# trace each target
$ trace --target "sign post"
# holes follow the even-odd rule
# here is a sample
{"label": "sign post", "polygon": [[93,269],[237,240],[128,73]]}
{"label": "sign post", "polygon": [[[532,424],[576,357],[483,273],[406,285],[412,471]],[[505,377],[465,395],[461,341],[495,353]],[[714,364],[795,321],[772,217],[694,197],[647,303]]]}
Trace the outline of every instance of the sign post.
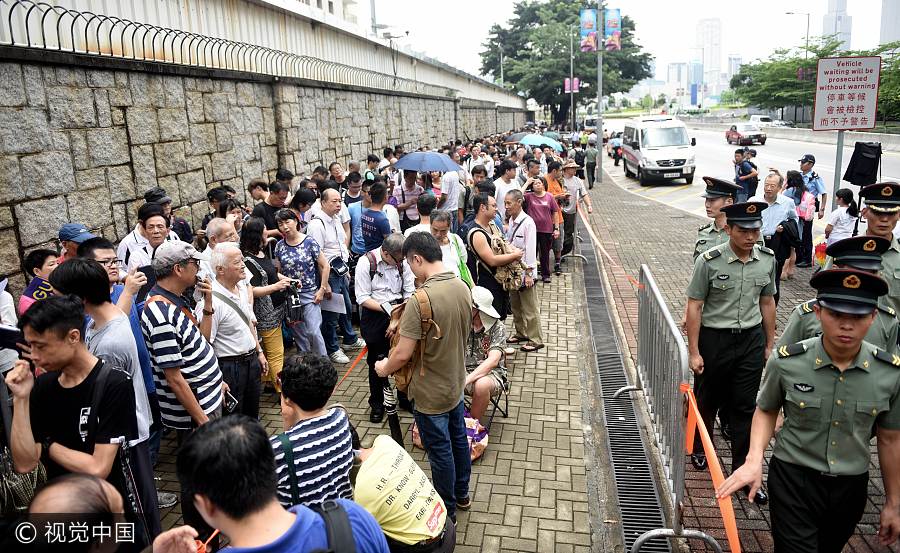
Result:
{"label": "sign post", "polygon": [[[840,186],[845,130],[870,129],[875,128],[878,93],[880,81],[881,58],[877,56],[866,57],[845,57],[823,58],[818,59],[815,98],[813,114],[813,131],[821,131],[834,130],[838,131],[833,190],[833,198]],[[832,212],[836,207],[836,202],[832,198]]]}

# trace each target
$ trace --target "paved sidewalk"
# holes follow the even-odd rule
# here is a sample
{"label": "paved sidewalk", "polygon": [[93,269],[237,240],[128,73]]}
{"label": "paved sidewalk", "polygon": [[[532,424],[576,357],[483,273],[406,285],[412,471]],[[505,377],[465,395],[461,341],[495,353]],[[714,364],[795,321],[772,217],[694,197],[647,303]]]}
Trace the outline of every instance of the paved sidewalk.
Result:
{"label": "paved sidewalk", "polygon": [[[473,501],[471,511],[459,513],[456,553],[498,552],[583,553],[591,552],[591,542],[582,413],[580,364],[577,350],[569,346],[578,342],[579,332],[576,322],[583,300],[579,299],[570,274],[564,274],[549,285],[538,284],[542,314],[542,330],[547,347],[535,353],[516,352],[510,359],[510,416],[505,419],[498,413],[494,420],[487,449],[484,456],[473,464],[471,487]],[[365,446],[369,446],[378,434],[390,434],[386,424],[376,425],[368,422],[366,366],[364,358],[336,391],[333,400],[346,406]],[[178,486],[175,474],[174,434],[164,439],[157,471],[163,481],[163,489],[178,493]],[[261,417],[268,431],[272,434],[283,431],[278,398],[272,391],[263,394]],[[400,422],[406,431],[406,448],[430,476],[431,472],[424,451],[413,447],[409,430],[413,417],[403,411]],[[169,528],[182,523],[179,505],[163,511],[163,528]],[[337,366],[341,377],[350,365]],[[347,351],[352,362],[357,352]],[[512,316],[506,323],[512,328]]]}
{"label": "paved sidewalk", "polygon": [[[641,263],[648,265],[676,321],[681,318],[685,303],[684,293],[692,270],[692,251],[697,228],[708,221],[644,196],[634,194],[626,190],[634,185],[635,181],[624,177],[621,167],[613,167],[611,160],[604,156],[604,185],[595,185],[592,195],[595,206],[592,224],[611,259],[602,259],[616,303],[615,309],[625,331],[624,339],[634,360],[636,356],[638,302],[633,280],[638,276]],[[686,528],[700,529],[717,538],[723,546],[728,547],[708,473],[698,472],[686,461],[686,494],[684,504],[684,524]],[[857,532],[845,550],[854,552],[899,550],[880,547],[875,536],[878,527],[880,507],[884,499],[883,481],[877,467],[877,457],[873,455],[868,504]],[[768,509],[750,505],[745,499],[734,498],[733,503],[741,536],[742,550],[748,552],[768,552],[773,550],[770,531]],[[808,284],[812,269],[799,269],[795,279],[785,282],[777,315],[777,329],[784,328],[792,307],[815,296]],[[717,430],[714,436],[723,467],[727,470],[731,463],[729,447]],[[702,180],[698,178],[693,186],[697,194],[697,203],[702,206]],[[706,550],[705,543],[690,540],[690,551]]]}

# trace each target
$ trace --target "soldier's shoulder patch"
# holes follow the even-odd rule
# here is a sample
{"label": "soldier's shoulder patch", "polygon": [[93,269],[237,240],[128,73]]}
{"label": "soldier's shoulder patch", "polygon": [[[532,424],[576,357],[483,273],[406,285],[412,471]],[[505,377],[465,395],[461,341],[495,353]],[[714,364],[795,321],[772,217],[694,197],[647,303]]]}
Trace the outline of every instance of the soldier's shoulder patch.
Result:
{"label": "soldier's shoulder patch", "polygon": [[698,232],[700,231],[704,231],[710,229],[710,228],[713,224],[713,222],[710,222],[703,225],[698,228]]}
{"label": "soldier's shoulder patch", "polygon": [[788,345],[784,345],[778,348],[778,352],[779,358],[785,358],[798,355],[807,352],[807,347],[803,342],[799,342],[794,344]]}
{"label": "soldier's shoulder patch", "polygon": [[877,359],[891,365],[896,367],[900,367],[900,355],[894,353],[890,353],[881,349],[877,348],[873,348],[872,355]]}
{"label": "soldier's shoulder patch", "polygon": [[758,246],[759,250],[760,251],[769,255],[774,256],[775,252],[771,249],[767,247],[763,246]]}
{"label": "soldier's shoulder patch", "polygon": [[878,309],[883,312],[891,316],[896,316],[896,311],[892,308],[888,306],[878,305]]}
{"label": "soldier's shoulder patch", "polygon": [[714,248],[710,250],[709,250],[703,254],[704,259],[708,261],[716,258],[721,256],[721,252],[718,248]]}
{"label": "soldier's shoulder patch", "polygon": [[798,310],[803,314],[813,313],[813,307],[818,304],[816,300],[811,300],[806,302],[805,302],[798,305]]}

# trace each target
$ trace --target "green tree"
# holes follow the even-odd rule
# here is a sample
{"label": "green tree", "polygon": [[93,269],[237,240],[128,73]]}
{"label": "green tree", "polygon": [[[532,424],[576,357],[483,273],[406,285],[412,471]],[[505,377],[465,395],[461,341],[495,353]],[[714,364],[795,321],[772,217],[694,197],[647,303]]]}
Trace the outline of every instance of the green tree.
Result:
{"label": "green tree", "polygon": [[626,98],[622,97],[620,102],[620,106],[622,109],[626,109],[630,107],[630,101]]}
{"label": "green tree", "polygon": [[[563,81],[569,74],[570,37],[574,37],[574,61],[575,75],[583,82],[590,83],[589,92],[596,92],[597,54],[593,52],[580,53],[578,35],[579,9],[595,7],[596,3],[583,0],[523,0],[517,4],[506,27],[495,24],[491,29],[480,56],[482,74],[500,75],[500,52],[503,52],[505,85],[536,100],[539,104],[549,106],[554,123],[563,123],[569,119],[570,98],[563,91]],[[622,23],[622,51],[604,52],[603,95],[630,90],[638,81],[650,76],[649,63],[652,58],[650,54],[644,52],[634,38],[634,21],[624,16]]]}
{"label": "green tree", "polygon": [[664,94],[660,94],[656,101],[656,107],[662,107],[666,106],[668,102],[667,98]]}
{"label": "green tree", "polygon": [[731,89],[723,91],[720,95],[720,104],[735,104],[738,100],[736,93]]}
{"label": "green tree", "polygon": [[812,106],[814,101],[817,60],[822,57],[843,56],[869,56],[878,55],[882,57],[881,79],[879,93],[879,117],[891,119],[900,117],[900,41],[886,44],[869,51],[841,51],[837,40],[825,38],[809,45],[809,50],[804,47],[789,50],[783,49],[776,50],[769,59],[742,65],[740,71],[731,78],[730,86],[736,98],[751,105],[766,109],[777,109],[790,106]]}
{"label": "green tree", "polygon": [[641,103],[641,107],[644,109],[649,109],[654,106],[654,101],[651,95],[648,93],[642,98]]}

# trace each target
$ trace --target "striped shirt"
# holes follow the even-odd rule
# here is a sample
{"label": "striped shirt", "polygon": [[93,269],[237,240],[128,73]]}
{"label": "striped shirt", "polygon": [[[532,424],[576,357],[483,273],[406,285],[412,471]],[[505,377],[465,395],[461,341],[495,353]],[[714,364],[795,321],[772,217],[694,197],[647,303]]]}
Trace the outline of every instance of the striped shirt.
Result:
{"label": "striped shirt", "polygon": [[194,427],[191,417],[175,396],[165,377],[165,369],[178,368],[204,412],[208,415],[216,410],[222,402],[222,376],[212,347],[200,332],[198,327],[185,315],[181,308],[184,304],[181,298],[159,287],[154,287],[147,297],[162,295],[172,303],[160,301],[147,301],[141,316],[141,328],[151,357],[158,402],[163,424],[167,427],[177,429],[190,429]]}
{"label": "striped shirt", "polygon": [[292,498],[288,464],[278,435],[269,438],[275,457],[278,500],[283,506],[290,507],[296,503],[308,506],[322,503],[326,500],[339,498],[352,499],[352,491],[349,476],[354,457],[349,422],[345,411],[340,408],[332,408],[323,416],[300,421],[286,432],[293,447],[293,459],[300,502],[294,502]]}

